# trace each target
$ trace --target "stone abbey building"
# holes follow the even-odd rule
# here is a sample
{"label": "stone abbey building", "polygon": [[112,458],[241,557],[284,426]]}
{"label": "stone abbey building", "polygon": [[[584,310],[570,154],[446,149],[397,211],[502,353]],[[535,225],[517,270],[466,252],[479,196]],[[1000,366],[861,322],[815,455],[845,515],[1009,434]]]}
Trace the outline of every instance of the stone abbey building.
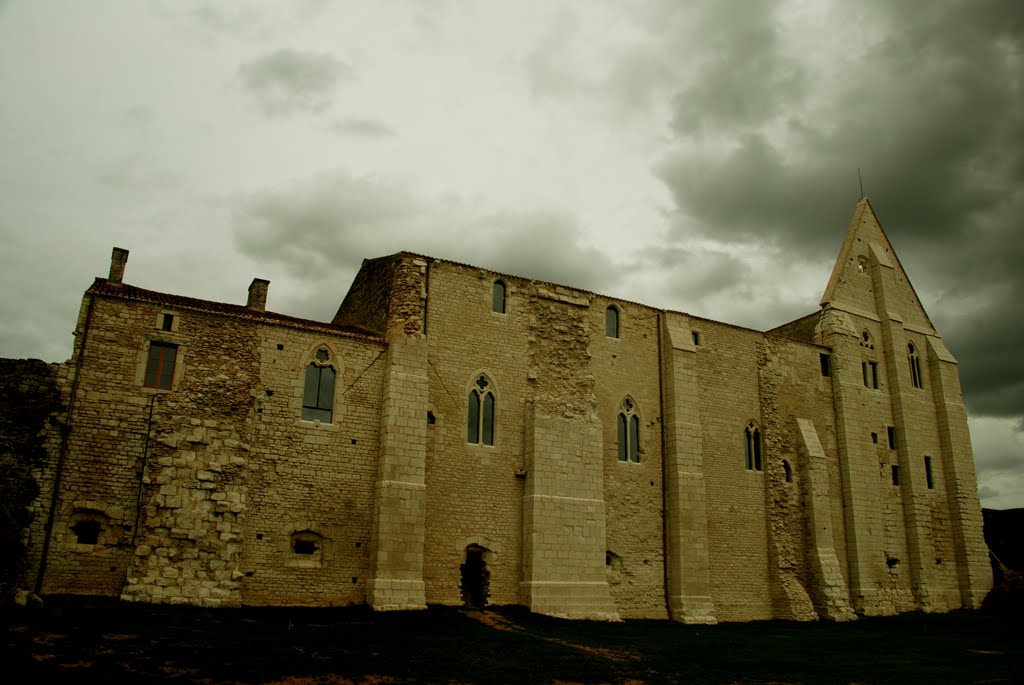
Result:
{"label": "stone abbey building", "polygon": [[41,426],[40,494],[32,506],[25,585],[42,593],[108,595],[130,601],[214,606],[367,604],[381,610],[421,608],[428,604],[520,604],[540,613],[577,618],[666,618],[697,623],[778,618],[814,619],[978,606],[991,584],[971,448],[956,362],[932,325],[866,198],[856,208],[818,312],[765,332],[407,252],[365,261],[330,324],[266,312],[267,281],[253,280],[246,305],[223,304],[150,291],[122,282],[128,253],[115,247],[109,278],[97,278],[84,295],[70,361],[36,370],[37,381],[54,387],[61,400]]}

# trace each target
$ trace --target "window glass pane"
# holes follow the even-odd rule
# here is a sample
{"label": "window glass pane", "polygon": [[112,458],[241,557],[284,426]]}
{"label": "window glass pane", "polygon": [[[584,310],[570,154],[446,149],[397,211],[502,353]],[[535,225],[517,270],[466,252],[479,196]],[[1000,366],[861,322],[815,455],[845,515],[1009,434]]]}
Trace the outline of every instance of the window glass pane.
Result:
{"label": "window glass pane", "polygon": [[630,419],[629,452],[630,460],[636,463],[639,463],[639,416],[633,415]]}
{"label": "window glass pane", "polygon": [[301,417],[303,420],[312,421],[316,420],[325,423],[332,423],[332,412],[328,410],[324,410],[311,407],[303,407]]}
{"label": "window glass pane", "polygon": [[163,355],[159,386],[158,387],[164,389],[171,389],[176,357],[176,349],[164,347],[163,350]]}
{"label": "window glass pane", "polygon": [[621,461],[626,461],[628,452],[627,433],[627,423],[626,416],[620,413],[618,416],[617,426],[618,434],[618,459]]}
{"label": "window glass pane", "polygon": [[335,372],[333,368],[329,367],[320,367],[320,379],[317,408],[324,410],[331,410],[333,405],[333,400],[335,380]]}
{"label": "window glass pane", "polygon": [[606,311],[606,337],[619,338],[619,330],[618,311],[613,307],[608,307]]}
{"label": "window glass pane", "polygon": [[154,388],[170,390],[172,386],[177,346],[172,344],[152,342],[148,354],[146,371],[144,379],[144,386]]}
{"label": "window glass pane", "polygon": [[149,387],[157,387],[157,379],[158,369],[157,364],[152,362],[147,364],[147,368],[144,382],[144,386]]}
{"label": "window glass pane", "polygon": [[762,471],[761,448],[761,438],[759,430],[755,429],[753,434],[754,469],[758,471]]}
{"label": "window glass pane", "polygon": [[506,287],[502,281],[496,281],[493,286],[492,305],[492,309],[494,312],[505,313]]}
{"label": "window glass pane", "polygon": [[305,377],[303,403],[303,407],[317,408],[317,404],[320,374],[320,368],[311,363],[307,368]]}
{"label": "window glass pane", "polygon": [[483,445],[494,445],[494,414],[495,402],[493,394],[489,393],[484,396],[483,419]]}
{"label": "window glass pane", "polygon": [[746,468],[749,470],[753,469],[753,459],[752,436],[750,429],[749,428],[744,430],[745,436],[745,444]]}
{"label": "window glass pane", "polygon": [[480,409],[479,402],[479,397],[475,390],[469,393],[468,408],[468,429],[467,442],[474,444],[479,444],[479,413]]}

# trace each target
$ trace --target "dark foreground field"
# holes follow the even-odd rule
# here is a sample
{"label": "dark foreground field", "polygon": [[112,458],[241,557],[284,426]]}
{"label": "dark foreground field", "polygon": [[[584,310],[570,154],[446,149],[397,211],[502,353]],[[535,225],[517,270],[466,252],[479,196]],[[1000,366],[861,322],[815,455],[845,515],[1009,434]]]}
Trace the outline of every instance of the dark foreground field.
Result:
{"label": "dark foreground field", "polygon": [[242,609],[208,610],[51,599],[45,610],[5,615],[0,657],[0,682],[11,683],[277,683],[295,685],[322,683],[513,683],[517,682],[564,683],[1024,683],[1024,635],[1020,621],[969,612],[863,620],[848,624],[776,622],[699,627],[652,621],[629,621],[617,624],[564,621],[536,616],[516,608],[472,613],[453,608],[433,608],[423,612],[376,614],[364,608],[330,609]]}

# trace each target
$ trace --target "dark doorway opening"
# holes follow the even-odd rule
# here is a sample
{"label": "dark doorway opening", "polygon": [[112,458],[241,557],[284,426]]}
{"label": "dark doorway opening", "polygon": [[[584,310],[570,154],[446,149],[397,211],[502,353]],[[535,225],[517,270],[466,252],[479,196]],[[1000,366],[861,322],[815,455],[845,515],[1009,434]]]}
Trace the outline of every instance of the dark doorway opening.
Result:
{"label": "dark doorway opening", "polygon": [[463,603],[466,608],[477,609],[486,606],[489,588],[489,572],[486,567],[484,556],[486,549],[477,545],[471,545],[466,548],[465,561],[460,568],[461,574],[461,587]]}

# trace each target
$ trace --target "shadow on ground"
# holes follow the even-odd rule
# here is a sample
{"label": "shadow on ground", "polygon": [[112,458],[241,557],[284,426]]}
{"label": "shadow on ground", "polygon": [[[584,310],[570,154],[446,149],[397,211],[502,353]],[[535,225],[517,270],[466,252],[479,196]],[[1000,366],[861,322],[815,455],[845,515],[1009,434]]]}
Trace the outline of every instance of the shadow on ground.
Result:
{"label": "shadow on ground", "polygon": [[250,608],[209,610],[52,598],[45,609],[6,615],[0,653],[0,679],[7,682],[188,683],[274,683],[293,685],[321,683],[627,683],[1009,683],[1024,683],[1024,644],[1021,621],[978,612],[875,618],[845,624],[769,622],[696,627],[664,621],[628,621],[621,623],[573,622],[537,616],[515,606],[475,613],[440,606],[426,611],[376,614],[364,607],[323,609]]}

